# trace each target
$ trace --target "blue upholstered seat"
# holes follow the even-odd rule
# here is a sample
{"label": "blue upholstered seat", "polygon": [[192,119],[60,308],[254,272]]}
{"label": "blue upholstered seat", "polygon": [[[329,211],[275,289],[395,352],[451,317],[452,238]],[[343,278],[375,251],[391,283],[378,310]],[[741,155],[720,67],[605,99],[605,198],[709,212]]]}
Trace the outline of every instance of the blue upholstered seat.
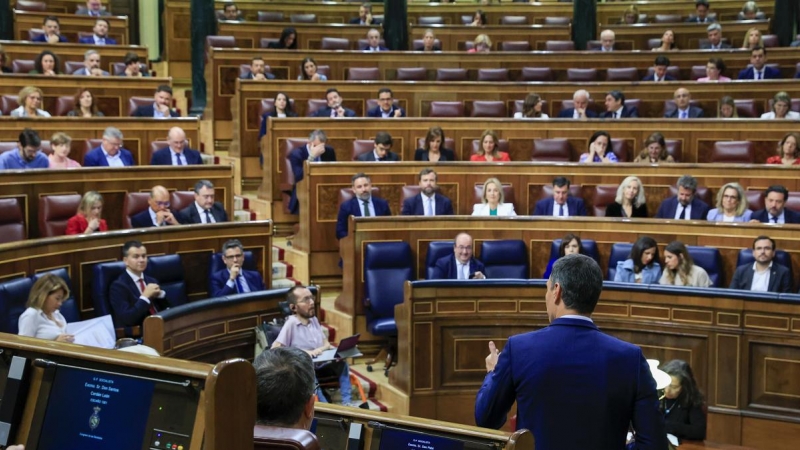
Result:
{"label": "blue upholstered seat", "polygon": [[426,268],[426,279],[430,280],[435,278],[435,265],[437,260],[454,252],[454,245],[453,241],[433,241],[429,243],[425,264]]}
{"label": "blue upholstered seat", "polygon": [[403,302],[405,281],[415,280],[411,249],[407,242],[376,242],[366,244],[364,252],[364,279],[367,326],[370,333],[377,336],[397,336],[397,329],[394,316],[394,306]]}
{"label": "blue upholstered seat", "polygon": [[[582,244],[584,251],[586,255],[593,258],[599,265],[599,254],[596,242],[591,239],[581,239]],[[550,260],[557,259],[559,256],[559,248],[563,239],[557,239],[552,242],[551,247],[550,256]]]}
{"label": "blue upholstered seat", "polygon": [[612,245],[609,257],[607,276],[607,281],[613,281],[615,277],[617,265],[618,261],[623,261],[628,260],[633,244],[629,243],[616,243]]}
{"label": "blue upholstered seat", "polygon": [[694,261],[695,264],[703,268],[707,273],[711,282],[711,287],[721,287],[722,279],[721,273],[722,271],[722,264],[721,255],[718,249],[716,248],[701,246],[686,246],[689,253]]}
{"label": "blue upholstered seat", "polygon": [[187,303],[186,286],[183,267],[180,256],[176,254],[167,255],[153,256],[148,258],[148,264],[145,273],[158,281],[159,286],[165,293],[170,306],[178,306]]}
{"label": "blue upholstered seat", "polygon": [[530,278],[529,262],[527,249],[525,243],[521,240],[490,240],[481,242],[481,248],[480,259],[484,264],[486,277],[491,279],[502,278],[513,278],[526,279]]}
{"label": "blue upholstered seat", "polygon": [[0,283],[0,331],[13,334],[18,334],[18,322],[19,316],[23,313],[26,308],[26,304],[33,282],[29,277],[14,279]]}
{"label": "blue upholstered seat", "polygon": [[[782,265],[789,270],[790,280],[792,280],[792,284],[794,287],[794,282],[793,269],[790,255],[786,252],[782,250],[776,250],[774,256],[774,262]],[[737,268],[745,264],[752,264],[756,261],[753,255],[752,249],[747,248],[741,250],[738,255],[736,266]]]}

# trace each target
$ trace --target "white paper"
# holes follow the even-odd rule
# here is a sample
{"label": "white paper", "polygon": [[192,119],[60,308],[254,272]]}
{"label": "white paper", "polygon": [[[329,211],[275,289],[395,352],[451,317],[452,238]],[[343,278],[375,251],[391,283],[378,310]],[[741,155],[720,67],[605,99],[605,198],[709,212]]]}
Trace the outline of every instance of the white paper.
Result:
{"label": "white paper", "polygon": [[110,349],[114,348],[116,341],[116,335],[114,329],[112,320],[110,315],[104,316],[79,322],[67,323],[67,334],[72,334],[74,337],[74,343],[89,346]]}
{"label": "white paper", "polygon": [[678,438],[675,435],[668,433],[667,434],[668,441],[675,447],[677,447],[679,446],[679,442]]}

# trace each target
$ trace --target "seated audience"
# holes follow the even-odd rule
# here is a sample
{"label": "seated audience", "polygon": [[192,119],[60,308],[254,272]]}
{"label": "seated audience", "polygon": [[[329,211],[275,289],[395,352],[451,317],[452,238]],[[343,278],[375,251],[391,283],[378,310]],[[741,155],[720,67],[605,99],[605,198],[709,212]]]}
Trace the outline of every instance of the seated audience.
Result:
{"label": "seated audience", "polygon": [[792,132],[793,133],[787,133],[779,143],[777,149],[778,155],[772,156],[767,159],[766,164],[800,165],[800,154],[798,154],[798,143],[800,143],[800,134]]}
{"label": "seated audience", "polygon": [[665,113],[665,118],[689,119],[692,118],[700,118],[704,117],[704,112],[701,108],[691,105],[691,95],[687,88],[678,88],[674,94],[674,99],[676,108]]}
{"label": "seated audience", "polygon": [[154,97],[154,101],[152,105],[143,105],[138,107],[131,116],[136,117],[163,118],[179,117],[179,113],[174,109],[172,107],[172,99],[173,93],[172,88],[168,85],[160,85],[156,90]]}
{"label": "seated audience", "polygon": [[726,69],[726,67],[722,59],[714,57],[709,59],[706,66],[706,77],[702,77],[697,80],[699,82],[728,82],[732,80],[730,78],[723,75]]}
{"label": "seated audience", "polygon": [[456,161],[454,151],[443,147],[445,140],[445,136],[442,128],[435,126],[429,128],[422,148],[416,148],[414,161],[428,161],[432,162],[449,161]]}
{"label": "seated audience", "polygon": [[483,263],[473,256],[473,239],[469,234],[462,232],[457,235],[454,240],[454,250],[453,254],[440,258],[435,262],[434,279],[455,279],[459,280],[480,279],[486,278],[483,272],[485,269]]}
{"label": "seated audience", "polygon": [[372,12],[372,4],[369,2],[365,2],[360,5],[359,10],[359,16],[354,18],[350,19],[349,23],[355,25],[379,25],[381,22],[373,17]]}
{"label": "seated audience", "polygon": [[435,41],[436,37],[432,29],[428,28],[425,32],[422,39],[423,43],[423,47],[421,50],[425,52],[429,52],[440,51],[442,50],[440,46],[436,45]]}
{"label": "seated audience", "polygon": [[86,167],[114,167],[133,166],[134,162],[131,152],[122,147],[123,143],[123,135],[121,131],[114,127],[108,127],[104,130],[101,145],[88,152],[84,157],[83,165]]}
{"label": "seated audience", "polygon": [[776,68],[767,66],[767,51],[765,47],[761,46],[756,46],[751,49],[750,66],[740,71],[738,77],[739,80],[754,80],[777,79],[781,78],[780,71]]}
{"label": "seated audience", "polygon": [[84,8],[79,8],[75,14],[80,15],[96,17],[108,16],[112,15],[102,6],[101,0],[87,0]]}
{"label": "seated audience", "polygon": [[150,75],[147,69],[146,65],[142,64],[138,55],[134,52],[127,52],[124,58],[125,70],[117,75],[128,77],[149,77]]}
{"label": "seated audience", "polygon": [[316,111],[313,115],[315,117],[329,117],[333,118],[352,117],[356,116],[355,112],[351,109],[342,106],[343,100],[336,88],[329,88],[326,92],[326,96],[327,106]]}
{"label": "seated audience", "polygon": [[602,52],[609,52],[614,51],[615,39],[615,32],[609,29],[601,31],[600,38],[601,42],[601,46],[598,50]]}
{"label": "seated audience", "polygon": [[644,148],[634,160],[633,163],[639,163],[656,164],[664,162],[667,163],[673,163],[675,162],[672,156],[667,153],[667,149],[666,142],[663,135],[658,132],[653,132],[644,142]]}
{"label": "seated audience", "polygon": [[516,216],[513,203],[504,203],[504,193],[500,181],[496,178],[491,177],[486,180],[483,187],[482,203],[473,205],[472,216]]}
{"label": "seated audience", "polygon": [[243,20],[237,5],[233,2],[229,2],[224,5],[223,12],[223,19],[227,21],[241,21]]}
{"label": "seated audience", "polygon": [[498,162],[511,161],[508,153],[499,150],[499,140],[495,132],[491,130],[485,130],[481,136],[480,142],[480,146],[476,154],[471,155],[470,161],[477,162]]}
{"label": "seated audience", "polygon": [[655,217],[663,219],[688,220],[702,220],[706,218],[710,207],[704,202],[696,197],[697,184],[697,180],[690,175],[682,175],[677,182],[678,194],[662,201]]}
{"label": "seated audience", "polygon": [[198,165],[202,164],[202,158],[200,152],[189,148],[185,132],[179,127],[174,127],[169,130],[167,138],[168,146],[158,150],[153,153],[150,161],[150,165],[173,165],[177,166],[190,165]]}
{"label": "seated audience", "polygon": [[473,19],[469,26],[483,26],[487,25],[487,21],[485,12],[483,10],[479,9],[473,14]]}
{"label": "seated audience", "polygon": [[659,46],[652,49],[652,51],[663,52],[676,51],[680,50],[675,43],[675,38],[673,30],[667,29],[663,34]]}
{"label": "seated audience", "polygon": [[375,28],[369,30],[366,36],[368,43],[360,50],[369,52],[388,51],[388,48],[380,44],[381,38],[380,31]]}
{"label": "seated audience", "polygon": [[669,58],[663,55],[660,55],[655,58],[654,63],[653,74],[647,76],[642,79],[642,81],[651,81],[655,82],[670,81],[675,81],[675,78],[667,73],[667,70],[670,64]]}
{"label": "seated audience", "polygon": [[761,12],[757,5],[755,1],[746,1],[743,5],[742,9],[739,14],[739,20],[756,20],[759,12]]}
{"label": "seated audience", "polygon": [[11,69],[8,65],[9,60],[7,55],[5,51],[2,46],[1,44],[0,46],[0,73],[12,73]]}
{"label": "seated audience", "polygon": [[730,49],[731,45],[727,43],[722,41],[722,26],[718,23],[711,23],[707,28],[707,42],[701,44],[700,49],[705,50],[715,50]]}
{"label": "seated audience", "polygon": [[40,108],[41,107],[44,95],[42,90],[37,87],[31,86],[27,86],[20,90],[18,94],[18,99],[19,107],[11,111],[10,116],[13,117],[51,117],[50,113]]}
{"label": "seated audience", "polygon": [[182,224],[206,224],[224,222],[228,222],[228,216],[221,202],[215,202],[215,195],[214,184],[208,180],[199,180],[194,186],[194,202],[190,205],[179,212],[179,222]]}
{"label": "seated audience", "polygon": [[99,111],[93,95],[89,89],[84,88],[79,91],[74,100],[75,109],[67,113],[67,117],[104,117],[104,112]]}
{"label": "seated audience", "polygon": [[106,220],[101,218],[103,206],[103,199],[102,195],[95,191],[88,191],[83,196],[76,214],[67,221],[66,235],[91,234],[98,231],[103,232],[108,231]]}
{"label": "seated audience", "polygon": [[406,117],[406,113],[404,109],[394,104],[393,94],[392,90],[386,87],[384,87],[379,89],[378,94],[378,106],[369,110],[367,113],[367,117],[383,118],[391,118]]}
{"label": "seated audience", "polygon": [[696,0],[695,4],[696,8],[695,15],[689,17],[686,21],[688,23],[710,23],[714,22],[713,18],[709,17],[708,12],[710,6],[708,0]]}
{"label": "seated audience", "polygon": [[514,119],[549,119],[548,115],[542,112],[543,105],[543,101],[540,95],[535,93],[528,93],[523,103],[523,111],[514,113]]}
{"label": "seated audience", "polygon": [[405,199],[402,206],[401,215],[433,216],[450,215],[454,214],[451,200],[438,192],[437,179],[437,174],[432,168],[423,168],[418,175],[418,182],[421,194]]}
{"label": "seated audience", "polygon": [[606,94],[605,103],[606,111],[602,114],[602,118],[611,118],[615,119],[628,118],[639,118],[638,109],[635,107],[630,107],[625,105],[625,97],[622,91],[616,90],[612,90]]}
{"label": "seated audience", "polygon": [[244,263],[245,256],[243,246],[239,240],[235,239],[230,239],[223,244],[221,255],[226,268],[216,272],[211,276],[212,297],[222,297],[239,293],[243,293],[266,290],[261,274],[256,271],[247,270],[242,267]]}
{"label": "seated audience", "polygon": [[323,130],[317,129],[310,133],[307,144],[295,148],[290,151],[288,155],[294,178],[295,184],[293,185],[289,205],[290,214],[299,214],[299,202],[297,198],[296,191],[297,184],[304,178],[304,162],[307,160],[311,162],[336,162],[336,155],[333,147],[326,145],[327,137]]}
{"label": "seated audience", "polygon": [[765,209],[757,211],[752,214],[750,222],[756,222],[780,224],[796,224],[800,223],[800,214],[785,207],[789,194],[788,190],[782,185],[772,185],[765,190]]}
{"label": "seated audience", "polygon": [[559,118],[570,118],[577,119],[596,118],[598,114],[593,111],[588,109],[589,102],[591,101],[590,94],[585,89],[578,89],[573,95],[573,108],[569,108],[561,110],[558,115]]}
{"label": "seated audience", "polygon": [[609,134],[605,131],[596,131],[590,138],[589,143],[588,152],[581,155],[579,159],[579,163],[614,163],[618,162],[618,158],[613,152],[611,146],[611,139]]}
{"label": "seated audience", "polygon": [[392,136],[387,132],[381,131],[376,134],[374,141],[374,147],[373,151],[362,154],[357,158],[358,161],[367,162],[395,162],[400,160],[399,155],[391,151],[393,143]]}
{"label": "seated audience", "polygon": [[311,356],[299,349],[288,347],[267,350],[258,355],[254,362],[256,373],[256,425],[310,430],[314,420],[314,407],[316,400],[316,380]]}
{"label": "seated audience", "polygon": [[84,67],[83,67],[72,73],[72,75],[79,76],[108,76],[109,73],[101,69],[101,55],[95,50],[89,50],[84,53]]}
{"label": "seated audience", "polygon": [[658,284],[667,285],[701,287],[709,287],[711,283],[707,273],[703,268],[695,264],[685,245],[679,241],[673,241],[665,247],[665,268]]}
{"label": "seated audience", "polygon": [[615,201],[607,206],[606,211],[606,217],[639,218],[648,218],[648,212],[643,184],[639,178],[634,176],[628,176],[620,184],[617,190]]}
{"label": "seated audience", "polygon": [[259,137],[259,142],[266,132],[268,117],[280,118],[293,117],[298,117],[297,113],[293,109],[292,102],[288,95],[282,92],[278,92],[275,96],[273,103],[273,109],[270,111],[263,114],[261,118]]}
{"label": "seated audience", "polygon": [[280,37],[277,42],[271,42],[268,44],[268,48],[273,49],[282,49],[297,50],[297,33],[295,29],[296,28],[288,27],[283,29]]}
{"label": "seated audience", "polygon": [[691,368],[687,362],[675,359],[668,362],[660,368],[671,377],[671,382],[664,390],[664,398],[660,405],[665,417],[665,427],[666,431],[681,440],[694,440],[703,441],[706,436],[707,421],[703,406],[704,402],[702,394],[699,389]]}
{"label": "seated audience", "polygon": [[263,57],[259,56],[256,56],[251,59],[250,70],[245,74],[239,77],[243,80],[254,80],[263,81],[271,79],[276,79],[274,75],[266,71],[266,66]]}
{"label": "seated audience", "polygon": [[352,178],[352,185],[353,197],[340,205],[337,219],[336,236],[339,240],[348,235],[348,216],[363,217],[388,216],[392,215],[388,202],[378,197],[373,197],[371,192],[372,186],[370,177],[363,173],[357,173]]}
{"label": "seated audience", "polygon": [[657,243],[654,239],[648,236],[641,236],[633,245],[628,259],[623,261],[618,261],[615,274],[614,281],[618,282],[644,284],[658,284],[661,274],[660,258]]}
{"label": "seated audience", "polygon": [[490,38],[485,34],[479,34],[473,42],[473,48],[469,49],[467,53],[486,53],[491,51],[492,42]]}
{"label": "seated audience", "polygon": [[98,17],[93,28],[93,36],[79,38],[79,43],[83,44],[100,45],[117,45],[117,41],[115,39],[108,37],[108,33],[110,26],[108,20]]}
{"label": "seated audience", "polygon": [[148,208],[134,215],[130,218],[132,228],[140,228],[157,227],[171,225],[180,225],[179,221],[175,216],[170,209],[171,204],[169,191],[161,185],[152,187],[148,201]]}
{"label": "seated audience", "polygon": [[4,152],[0,154],[0,170],[5,170],[49,168],[49,158],[40,150],[41,144],[41,140],[37,132],[26,127],[19,135],[18,140],[18,149]]}
{"label": "seated audience", "polygon": [[545,216],[564,217],[585,216],[587,215],[583,198],[569,196],[570,180],[562,176],[553,178],[552,185],[553,197],[544,199],[537,202],[532,213],[533,216]]}
{"label": "seated audience", "polygon": [[134,240],[125,242],[122,249],[122,259],[126,269],[110,286],[109,297],[113,321],[116,327],[128,327],[141,326],[145,318],[169,307],[169,303],[166,297],[166,292],[161,290],[156,279],[144,273],[148,264],[146,247],[139,241]]}
{"label": "seated audience", "polygon": [[43,75],[50,76],[61,75],[60,62],[58,56],[50,50],[43,50],[36,58],[34,61],[34,68],[28,73],[32,75]]}
{"label": "seated audience", "polygon": [[624,12],[618,23],[622,25],[630,25],[638,23],[640,14],[639,10],[637,6],[632,3]]}
{"label": "seated audience", "polygon": [[730,182],[721,187],[717,192],[716,201],[716,207],[708,212],[707,220],[714,222],[746,222],[750,221],[752,213],[747,207],[744,190],[740,184],[735,182]]}
{"label": "seated audience", "polygon": [[70,136],[61,132],[55,132],[52,136],[50,141],[52,152],[48,157],[50,169],[64,169],[79,168],[81,167],[80,163],[68,157],[71,149],[71,142],[72,140]]}
{"label": "seated audience", "polygon": [[757,28],[753,27],[746,32],[744,36],[742,50],[751,50],[757,47],[763,47],[763,37],[760,31]]}
{"label": "seated audience", "polygon": [[776,242],[768,236],[763,235],[757,237],[753,242],[753,256],[755,261],[752,265],[748,263],[738,267],[735,272],[729,289],[746,290],[760,292],[791,293],[792,282],[789,269],[774,261],[776,249]]}
{"label": "seated audience", "polygon": [[730,96],[724,96],[719,100],[718,118],[738,118],[738,112],[736,107],[735,100]]}
{"label": "seated audience", "polygon": [[302,60],[301,65],[300,75],[298,75],[298,80],[321,81],[327,81],[326,75],[317,72],[317,65],[314,59],[310,57],[307,57]]}
{"label": "seated audience", "polygon": [[772,104],[772,111],[762,114],[760,119],[794,119],[792,120],[800,119],[800,113],[790,110],[791,106],[791,96],[786,92],[782,91],[775,94]]}
{"label": "seated audience", "polygon": [[559,248],[558,257],[550,260],[543,275],[543,279],[549,279],[552,269],[553,264],[559,259],[572,254],[586,254],[586,253],[579,236],[572,233],[570,233],[562,238]]}
{"label": "seated audience", "polygon": [[66,332],[67,321],[58,309],[69,297],[69,290],[65,281],[60,276],[50,273],[44,275],[35,282],[30,292],[25,310],[19,317],[18,321],[19,335],[62,342],[74,342],[74,336]]}
{"label": "seated audience", "polygon": [[35,37],[31,42],[44,42],[52,44],[57,43],[64,43],[68,42],[67,38],[60,34],[60,22],[57,16],[47,16],[43,21],[43,34]]}

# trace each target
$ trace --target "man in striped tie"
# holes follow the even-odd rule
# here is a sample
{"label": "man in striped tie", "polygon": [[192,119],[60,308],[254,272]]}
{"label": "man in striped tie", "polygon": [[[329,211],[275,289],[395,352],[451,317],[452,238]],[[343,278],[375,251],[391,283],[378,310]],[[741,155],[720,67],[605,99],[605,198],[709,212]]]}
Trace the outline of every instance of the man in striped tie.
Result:
{"label": "man in striped tie", "polygon": [[168,308],[169,304],[166,298],[166,292],[161,290],[156,279],[145,274],[148,262],[146,247],[139,241],[133,240],[125,243],[122,250],[123,260],[126,270],[112,284],[108,293],[114,325],[118,327],[127,327],[140,326],[146,317]]}
{"label": "man in striped tie", "polygon": [[265,290],[265,286],[261,275],[256,271],[243,269],[245,258],[243,246],[239,240],[235,239],[231,239],[224,243],[222,249],[222,258],[227,268],[217,272],[212,275],[211,285],[212,289],[211,294],[214,297],[221,297],[229,295]]}

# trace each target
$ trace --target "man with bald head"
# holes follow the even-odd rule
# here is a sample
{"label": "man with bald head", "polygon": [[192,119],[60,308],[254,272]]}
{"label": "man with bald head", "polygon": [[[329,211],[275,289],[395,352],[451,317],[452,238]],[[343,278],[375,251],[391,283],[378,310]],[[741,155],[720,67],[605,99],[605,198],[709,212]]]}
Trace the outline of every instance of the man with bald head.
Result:
{"label": "man with bald head", "polygon": [[615,39],[615,32],[609,29],[605,29],[607,30],[602,31],[600,36],[601,38],[601,46],[598,51],[606,52],[610,52],[614,51]]}
{"label": "man with bald head", "polygon": [[167,142],[168,146],[154,152],[151,158],[150,165],[172,165],[176,166],[189,165],[197,165],[202,164],[202,159],[199,151],[189,148],[185,132],[179,127],[172,127],[168,133]]}
{"label": "man with bald head", "polygon": [[583,119],[590,118],[597,118],[597,113],[587,108],[591,100],[590,95],[585,89],[578,89],[573,95],[573,108],[564,109],[560,111],[558,117],[563,118]]}
{"label": "man with bald head", "polygon": [[704,113],[701,108],[691,105],[691,95],[687,88],[678,88],[674,94],[674,101],[676,108],[666,113],[664,117],[667,118],[687,119],[694,118],[700,118],[704,117]]}
{"label": "man with bald head", "polygon": [[469,234],[461,232],[455,237],[453,254],[438,259],[435,264],[435,274],[432,279],[453,279],[457,280],[480,279],[484,279],[487,277],[482,273],[485,269],[483,263],[473,256],[473,239]]}
{"label": "man with bald head", "polygon": [[170,193],[165,187],[158,185],[153,187],[150,193],[150,197],[148,200],[148,208],[130,218],[131,222],[132,228],[138,228],[155,227],[171,225],[179,225],[180,223],[173,214],[170,209]]}

